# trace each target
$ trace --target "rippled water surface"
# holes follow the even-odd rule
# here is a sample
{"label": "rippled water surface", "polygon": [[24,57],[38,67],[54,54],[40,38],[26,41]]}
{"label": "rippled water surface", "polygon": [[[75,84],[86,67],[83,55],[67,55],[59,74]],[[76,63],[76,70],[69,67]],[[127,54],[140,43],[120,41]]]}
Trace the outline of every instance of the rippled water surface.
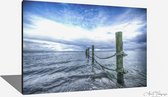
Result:
{"label": "rippled water surface", "polygon": [[[99,64],[95,64],[97,68],[95,68],[96,74],[100,76],[94,79],[92,78],[93,74],[90,60],[89,63],[85,56],[85,52],[23,52],[23,90],[24,94],[43,93],[63,92],[92,90],[109,89],[120,88],[122,87],[116,83],[116,73],[117,72],[108,70],[112,75],[113,79],[110,80],[107,76],[107,74],[103,71],[101,69],[98,65]],[[135,87],[142,87],[146,86],[146,52],[141,50],[135,50],[133,51],[124,51],[129,55],[125,57],[124,58],[124,69],[129,72],[125,74],[124,77],[125,86],[121,88]],[[115,60],[115,56],[114,58],[106,59],[100,59],[96,58],[97,61],[106,67],[116,69]],[[105,57],[114,54],[114,52],[96,52],[94,53],[98,56]]]}

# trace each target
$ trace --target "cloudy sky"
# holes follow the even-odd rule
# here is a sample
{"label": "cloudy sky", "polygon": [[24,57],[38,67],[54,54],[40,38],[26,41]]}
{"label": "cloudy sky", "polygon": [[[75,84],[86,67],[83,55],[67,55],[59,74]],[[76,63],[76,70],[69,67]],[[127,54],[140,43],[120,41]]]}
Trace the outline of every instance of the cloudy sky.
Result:
{"label": "cloudy sky", "polygon": [[88,5],[76,4],[54,3],[50,2],[24,1],[23,6],[23,50],[40,50],[51,51],[49,50],[56,51],[78,51],[85,50],[85,48],[94,45],[97,50],[115,50],[115,32],[122,31],[123,33],[124,49],[146,49],[146,25],[147,27],[146,20],[146,9],[140,8],[115,7],[109,6]]}

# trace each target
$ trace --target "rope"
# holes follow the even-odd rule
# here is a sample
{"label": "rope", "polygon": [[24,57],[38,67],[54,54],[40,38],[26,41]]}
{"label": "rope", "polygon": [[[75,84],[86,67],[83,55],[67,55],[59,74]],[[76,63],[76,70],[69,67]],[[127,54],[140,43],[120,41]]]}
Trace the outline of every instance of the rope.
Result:
{"label": "rope", "polygon": [[96,55],[95,56],[100,59],[108,59],[113,57],[117,55],[115,53],[114,55],[106,57],[102,58],[104,57],[100,57]]}
{"label": "rope", "polygon": [[115,69],[108,68],[102,65],[96,60],[94,58],[95,61],[101,68],[109,70],[116,71]]}
{"label": "rope", "polygon": [[[116,71],[116,70],[108,68],[102,65],[98,62],[95,60],[96,63],[99,64],[102,69],[107,75],[108,78],[110,78],[108,79],[112,81],[114,77],[116,80],[115,76],[114,76],[109,72],[104,69],[106,69],[114,71]],[[98,67],[94,66],[92,66],[96,68]]]}
{"label": "rope", "polygon": [[[94,58],[94,60],[101,68],[107,75],[108,79],[112,81],[114,77],[115,80],[116,79],[115,76],[114,76],[109,72],[105,70],[105,69],[113,71],[117,71],[114,69],[108,68],[102,65]],[[96,68],[99,69],[96,65],[92,65],[92,68]],[[92,57],[90,57],[90,54],[88,59],[92,59]],[[114,65],[114,64],[113,63],[113,65]],[[94,73],[95,75],[95,72]]]}
{"label": "rope", "polygon": [[127,56],[127,54],[126,54],[122,51],[118,53],[115,53],[114,55],[106,57],[100,57],[95,54],[96,57],[100,59],[107,59],[111,58],[115,56],[121,56],[119,55]]}
{"label": "rope", "polygon": [[[107,57],[100,57],[98,56],[95,53],[94,56],[91,55],[90,54],[86,53],[86,57],[88,59],[88,61],[91,60],[93,61],[94,60],[95,63],[97,63],[99,65],[99,67],[96,66],[95,64],[90,65],[92,66],[92,72],[94,72],[95,75],[95,71],[94,68],[96,68],[99,69],[99,67],[101,67],[101,69],[107,74],[107,77],[111,80],[112,80],[112,78],[115,78],[116,79],[116,77],[109,72],[107,70],[111,70],[111,71],[117,71],[118,72],[116,69],[108,68],[108,67],[106,67],[101,64],[94,58],[94,56],[100,59],[108,59],[116,56],[122,56],[124,57],[128,55],[126,53],[124,53],[124,51],[119,52]],[[113,66],[114,64],[112,64]],[[92,60],[93,59],[93,60]],[[105,70],[106,69],[106,70]]]}
{"label": "rope", "polygon": [[120,55],[124,56],[127,56],[127,54],[123,51],[120,52],[115,55],[118,56],[122,56]]}
{"label": "rope", "polygon": [[88,59],[92,60],[92,56],[91,58],[90,54]]}
{"label": "rope", "polygon": [[104,72],[106,73],[108,78],[112,81],[113,81],[113,77],[115,79],[118,79],[116,77],[109,72],[107,71]]}
{"label": "rope", "polygon": [[93,58],[91,57],[93,56],[89,55],[88,54],[89,58]]}
{"label": "rope", "polygon": [[97,69],[101,69],[102,68],[95,66],[97,65],[92,65],[93,67]]}

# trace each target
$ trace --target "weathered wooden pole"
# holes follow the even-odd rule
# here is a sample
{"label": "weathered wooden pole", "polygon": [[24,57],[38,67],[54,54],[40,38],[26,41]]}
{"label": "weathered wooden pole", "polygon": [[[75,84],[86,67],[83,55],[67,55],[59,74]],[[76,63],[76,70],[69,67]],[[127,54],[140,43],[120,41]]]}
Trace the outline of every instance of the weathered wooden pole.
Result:
{"label": "weathered wooden pole", "polygon": [[94,64],[94,45],[92,45],[92,64]]}
{"label": "weathered wooden pole", "polygon": [[117,72],[117,83],[121,84],[119,85],[124,85],[124,77],[123,72],[124,74],[123,63],[123,55],[120,53],[123,52],[123,45],[122,36],[122,32],[116,32],[116,63],[117,67],[116,65],[117,69],[116,68]]}
{"label": "weathered wooden pole", "polygon": [[94,45],[92,45],[92,71],[95,75],[94,64]]}
{"label": "weathered wooden pole", "polygon": [[88,55],[87,56],[88,52],[87,54],[87,50],[86,48],[85,53],[86,59]]}
{"label": "weathered wooden pole", "polygon": [[89,62],[89,56],[90,56],[89,52],[89,48],[87,48],[87,62]]}
{"label": "weathered wooden pole", "polygon": [[88,53],[87,51],[88,55],[88,59],[89,59],[90,53],[90,48],[87,48]]}

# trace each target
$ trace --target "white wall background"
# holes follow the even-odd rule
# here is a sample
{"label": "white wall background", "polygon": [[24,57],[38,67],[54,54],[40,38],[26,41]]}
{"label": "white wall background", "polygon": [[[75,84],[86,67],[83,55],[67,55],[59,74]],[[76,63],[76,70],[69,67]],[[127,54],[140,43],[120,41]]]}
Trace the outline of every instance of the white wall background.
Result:
{"label": "white wall background", "polygon": [[[168,31],[168,0],[49,0],[51,1],[55,1],[79,3],[91,4],[110,5],[120,6],[137,7],[146,7],[148,12],[148,22],[147,26],[148,30],[147,32],[148,42],[148,60],[147,64],[148,68],[148,83],[146,88],[139,88],[121,89],[117,89],[92,91],[80,92],[63,93],[47,94],[37,95],[33,95],[31,96],[40,97],[56,97],[54,96],[61,97],[116,97],[150,97],[152,96],[146,96],[142,95],[146,92],[151,91],[160,91],[168,94],[168,76],[167,78],[168,70],[168,61],[167,63],[168,57],[168,42],[168,37],[167,39]],[[21,0],[1,0],[0,5],[0,75],[10,75],[21,74]],[[1,78],[0,79],[0,95],[2,95],[6,97],[15,97],[15,96],[19,97],[23,96],[16,90],[5,81]]]}

